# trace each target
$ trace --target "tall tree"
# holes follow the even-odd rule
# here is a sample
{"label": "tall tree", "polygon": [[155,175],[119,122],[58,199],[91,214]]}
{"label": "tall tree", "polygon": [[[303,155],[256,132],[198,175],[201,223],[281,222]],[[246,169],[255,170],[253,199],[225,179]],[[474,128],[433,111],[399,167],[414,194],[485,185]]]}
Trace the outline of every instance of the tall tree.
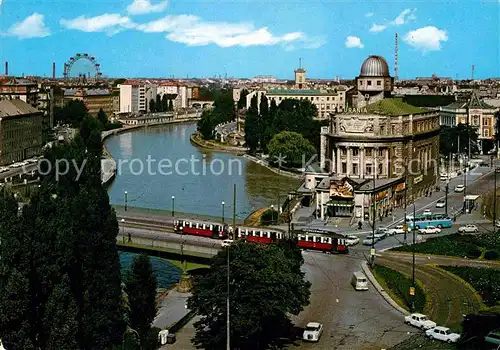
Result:
{"label": "tall tree", "polygon": [[73,127],[77,128],[85,116],[88,115],[88,110],[86,106],[82,101],[78,100],[71,100],[65,104],[62,108],[57,108],[54,113],[55,119],[56,122],[62,124],[68,124]]}
{"label": "tall tree", "polygon": [[106,114],[103,110],[102,108],[101,108],[98,113],[97,118],[102,124],[105,128],[108,123],[109,122]]}
{"label": "tall tree", "polygon": [[262,150],[266,150],[266,132],[271,126],[271,121],[269,117],[269,107],[267,97],[262,93],[261,100],[259,106],[259,129],[260,133],[259,138],[259,142]]}
{"label": "tall tree", "polygon": [[[148,350],[144,345],[148,342],[151,325],[157,313],[156,297],[157,283],[149,256],[144,253],[135,257],[132,263],[131,269],[125,279],[125,290],[128,296],[130,312],[130,327],[139,333],[143,350]],[[152,350],[157,348],[153,346]]]}
{"label": "tall tree", "polygon": [[246,98],[248,94],[249,93],[247,89],[242,89],[242,91],[240,93],[240,97],[237,103],[237,106],[238,110],[242,109],[246,107]]}
{"label": "tall tree", "polygon": [[283,131],[273,137],[268,146],[271,162],[275,162],[279,159],[283,160],[283,156],[285,161],[279,165],[284,165],[296,167],[302,167],[303,161],[307,162],[316,152],[315,148],[301,134],[287,131]]}
{"label": "tall tree", "polygon": [[154,99],[150,99],[149,104],[149,112],[152,113],[156,112],[156,106],[155,101]]}
{"label": "tall tree", "polygon": [[169,100],[167,99],[167,95],[165,94],[164,93],[161,100],[162,110],[163,111],[169,111]]}
{"label": "tall tree", "polygon": [[[298,255],[291,249],[297,249],[294,243],[266,246],[244,242],[239,242],[213,257],[209,272],[195,280],[192,297],[188,299],[188,307],[202,317],[195,325],[196,334],[193,340],[194,344],[205,349],[220,349],[225,347],[226,337],[226,301],[228,272],[230,283],[229,293],[231,322],[230,335],[232,347],[238,349],[266,349],[290,330],[291,324],[288,315],[296,315],[309,303],[310,285],[304,278],[304,273],[299,269],[302,263]],[[229,249],[229,272],[226,264]]]}
{"label": "tall tree", "polygon": [[157,112],[163,112],[162,108],[161,97],[158,93],[156,96],[156,100],[155,107]]}
{"label": "tall tree", "polygon": [[258,149],[260,130],[259,121],[259,117],[257,105],[258,98],[257,94],[252,97],[250,106],[245,115],[245,141],[247,146],[250,150],[250,152],[254,152]]}
{"label": "tall tree", "polygon": [[202,135],[202,137],[206,140],[212,139],[213,137],[214,129],[216,125],[212,113],[212,111],[208,110],[204,110],[202,113],[201,117],[197,124],[198,130]]}

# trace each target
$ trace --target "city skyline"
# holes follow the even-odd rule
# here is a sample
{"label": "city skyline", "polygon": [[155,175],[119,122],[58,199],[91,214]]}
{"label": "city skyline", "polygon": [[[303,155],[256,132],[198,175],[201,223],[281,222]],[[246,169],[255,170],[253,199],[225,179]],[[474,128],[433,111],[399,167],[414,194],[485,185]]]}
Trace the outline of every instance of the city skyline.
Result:
{"label": "city skyline", "polygon": [[350,3],[339,1],[305,4],[293,2],[260,1],[220,2],[197,0],[193,1],[125,0],[97,1],[89,7],[83,7],[84,1],[36,3],[2,0],[0,4],[1,27],[0,61],[9,61],[9,72],[14,75],[29,75],[52,76],[52,62],[56,62],[58,78],[62,76],[64,62],[77,53],[87,53],[97,58],[104,76],[119,77],[205,77],[222,76],[248,78],[258,75],[271,75],[284,79],[293,79],[293,69],[298,67],[300,56],[310,78],[331,79],[335,77],[350,79],[359,74],[359,66],[367,56],[373,54],[385,57],[394,76],[394,34],[399,33],[399,78],[406,79],[434,74],[461,79],[470,79],[474,64],[476,78],[500,77],[498,32],[500,5],[498,0],[470,2],[439,3],[439,8],[432,1],[412,2],[382,2],[370,1]]}

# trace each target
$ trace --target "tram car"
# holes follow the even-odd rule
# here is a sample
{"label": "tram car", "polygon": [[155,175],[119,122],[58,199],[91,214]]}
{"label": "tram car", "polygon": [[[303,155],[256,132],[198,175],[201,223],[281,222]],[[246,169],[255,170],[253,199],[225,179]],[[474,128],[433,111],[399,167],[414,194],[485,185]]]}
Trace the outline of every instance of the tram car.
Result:
{"label": "tram car", "polygon": [[344,236],[334,233],[324,234],[325,231],[319,230],[323,233],[316,233],[318,230],[311,229],[313,230],[303,230],[298,232],[297,236],[297,246],[302,249],[307,250],[313,250],[322,251],[326,253],[331,253],[348,254],[348,246]]}
{"label": "tram car", "polygon": [[238,239],[246,239],[247,242],[262,243],[266,244],[275,243],[285,238],[283,232],[278,231],[274,230],[263,229],[244,227],[236,227],[236,235]]}
{"label": "tram car", "polygon": [[206,237],[217,239],[226,239],[230,231],[229,225],[222,225],[219,223],[202,222],[193,220],[174,220],[174,232],[181,234],[192,235]]}

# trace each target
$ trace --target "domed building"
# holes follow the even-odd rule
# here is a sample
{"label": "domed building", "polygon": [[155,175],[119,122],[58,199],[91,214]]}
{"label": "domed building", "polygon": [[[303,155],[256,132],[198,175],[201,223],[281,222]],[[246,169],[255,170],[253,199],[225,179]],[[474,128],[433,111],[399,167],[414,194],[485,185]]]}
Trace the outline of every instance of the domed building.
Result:
{"label": "domed building", "polygon": [[440,129],[438,112],[424,109],[407,104],[400,98],[390,97],[394,82],[385,59],[380,56],[369,56],[362,64],[350,106],[344,111],[330,115],[330,125],[321,128],[319,169],[306,171],[305,181],[299,191],[311,197],[321,217],[351,217],[351,223],[388,215],[393,209],[404,205],[405,201],[424,196],[435,190],[438,183],[439,155],[439,135]]}
{"label": "domed building", "polygon": [[352,97],[352,106],[356,108],[360,108],[372,103],[379,101],[384,98],[390,97],[394,87],[394,79],[390,76],[388,64],[382,56],[370,55],[363,63],[361,67],[360,74],[356,79],[354,93]]}

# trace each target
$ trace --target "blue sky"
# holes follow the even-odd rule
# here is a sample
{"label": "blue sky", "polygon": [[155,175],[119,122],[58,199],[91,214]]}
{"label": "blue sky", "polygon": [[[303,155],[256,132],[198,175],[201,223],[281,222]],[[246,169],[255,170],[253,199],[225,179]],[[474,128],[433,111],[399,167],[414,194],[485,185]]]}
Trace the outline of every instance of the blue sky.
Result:
{"label": "blue sky", "polygon": [[300,56],[310,78],[353,78],[358,74],[360,65],[369,54],[385,56],[393,73],[394,62],[394,34],[399,33],[399,74],[402,79],[435,74],[457,78],[470,78],[471,65],[475,65],[475,78],[500,77],[500,0],[461,0],[451,1],[429,0],[412,1],[282,0],[167,0],[0,0],[0,62],[9,61],[10,74],[51,76],[51,62],[56,62],[58,76],[62,75],[63,63],[77,53],[90,53],[99,61],[105,76],[144,77],[206,77],[225,74],[238,77],[252,77],[256,75],[272,75],[282,78],[292,78]]}

